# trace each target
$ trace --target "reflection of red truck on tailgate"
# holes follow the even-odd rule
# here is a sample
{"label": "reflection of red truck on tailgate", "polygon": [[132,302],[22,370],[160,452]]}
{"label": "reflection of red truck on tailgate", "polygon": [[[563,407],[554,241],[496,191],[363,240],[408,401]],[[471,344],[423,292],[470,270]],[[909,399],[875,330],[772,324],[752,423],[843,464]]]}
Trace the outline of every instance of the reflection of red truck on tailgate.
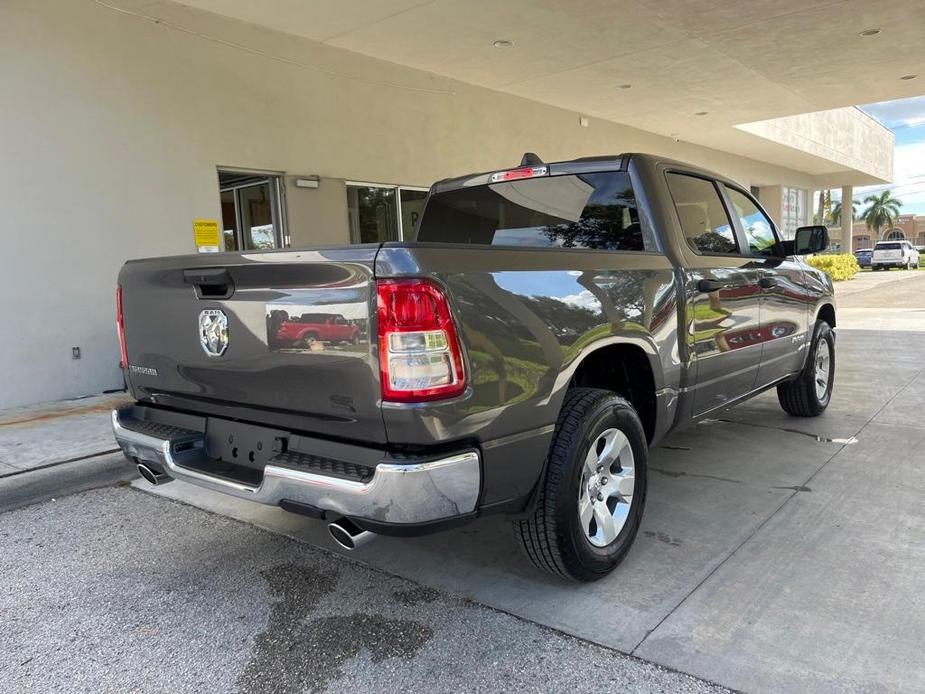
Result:
{"label": "reflection of red truck on tailgate", "polygon": [[355,343],[359,336],[359,327],[349,322],[340,314],[307,313],[295,318],[282,321],[275,336],[279,342],[306,346],[316,341],[329,342],[346,342]]}

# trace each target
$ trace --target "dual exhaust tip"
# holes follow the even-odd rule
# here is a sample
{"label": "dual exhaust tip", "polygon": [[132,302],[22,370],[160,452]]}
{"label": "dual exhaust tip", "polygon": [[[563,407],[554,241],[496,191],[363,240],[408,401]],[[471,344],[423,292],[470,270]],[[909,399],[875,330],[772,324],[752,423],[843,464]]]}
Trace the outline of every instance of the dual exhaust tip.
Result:
{"label": "dual exhaust tip", "polygon": [[147,481],[153,485],[161,485],[173,481],[173,479],[162,471],[151,467],[143,463],[139,463],[136,467],[140,475]]}
{"label": "dual exhaust tip", "polygon": [[[328,530],[333,540],[343,549],[351,551],[373,540],[377,536],[373,532],[364,530],[355,523],[347,518],[343,517],[329,524]],[[173,478],[161,471],[142,463],[138,463],[137,468],[140,475],[147,481],[153,485],[160,485],[173,481]]]}
{"label": "dual exhaust tip", "polygon": [[328,525],[328,530],[333,540],[342,548],[351,551],[373,540],[377,536],[373,532],[364,530],[357,525],[352,521],[345,517],[337,520]]}

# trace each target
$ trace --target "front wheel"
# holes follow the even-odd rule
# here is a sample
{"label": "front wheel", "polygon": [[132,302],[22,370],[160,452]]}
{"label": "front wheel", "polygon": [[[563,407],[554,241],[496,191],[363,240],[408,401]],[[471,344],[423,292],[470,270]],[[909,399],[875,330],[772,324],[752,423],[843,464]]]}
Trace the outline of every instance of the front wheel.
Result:
{"label": "front wheel", "polygon": [[797,379],[777,386],[777,392],[780,405],[788,414],[804,417],[818,416],[826,409],[830,401],[834,383],[835,367],[835,336],[827,322],[819,320],[816,324],[808,358],[804,367]]}
{"label": "front wheel", "polygon": [[647,444],[641,421],[630,403],[611,391],[589,388],[576,388],[569,391],[562,407],[532,517],[515,523],[515,533],[531,561],[539,568],[568,579],[587,582],[605,577],[625,558],[636,536],[644,509],[647,484]]}

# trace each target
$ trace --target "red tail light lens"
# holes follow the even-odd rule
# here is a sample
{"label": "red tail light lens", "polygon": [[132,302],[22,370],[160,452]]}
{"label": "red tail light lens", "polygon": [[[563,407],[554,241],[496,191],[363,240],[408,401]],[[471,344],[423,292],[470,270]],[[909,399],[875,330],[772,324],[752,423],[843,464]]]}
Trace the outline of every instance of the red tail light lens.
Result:
{"label": "red tail light lens", "polygon": [[447,299],[442,289],[434,283],[424,279],[396,279],[377,281],[377,310],[381,385],[383,401],[413,402],[449,398],[460,394],[466,389],[466,379],[459,340]]}
{"label": "red tail light lens", "polygon": [[116,321],[117,333],[120,345],[120,365],[123,369],[128,367],[127,347],[126,346],[123,313],[122,288],[119,284],[117,287],[116,297],[117,319]]}

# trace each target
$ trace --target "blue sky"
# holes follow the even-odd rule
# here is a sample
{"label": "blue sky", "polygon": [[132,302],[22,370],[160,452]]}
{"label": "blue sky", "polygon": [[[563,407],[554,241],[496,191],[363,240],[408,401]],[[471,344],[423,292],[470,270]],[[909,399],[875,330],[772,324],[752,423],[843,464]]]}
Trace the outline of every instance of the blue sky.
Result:
{"label": "blue sky", "polygon": [[860,209],[864,208],[863,199],[869,194],[891,188],[894,195],[903,202],[902,213],[911,213],[925,215],[925,96],[910,98],[864,105],[859,107],[894,132],[896,140],[894,159],[894,179],[891,185],[870,186],[855,189],[855,198],[862,203]]}

